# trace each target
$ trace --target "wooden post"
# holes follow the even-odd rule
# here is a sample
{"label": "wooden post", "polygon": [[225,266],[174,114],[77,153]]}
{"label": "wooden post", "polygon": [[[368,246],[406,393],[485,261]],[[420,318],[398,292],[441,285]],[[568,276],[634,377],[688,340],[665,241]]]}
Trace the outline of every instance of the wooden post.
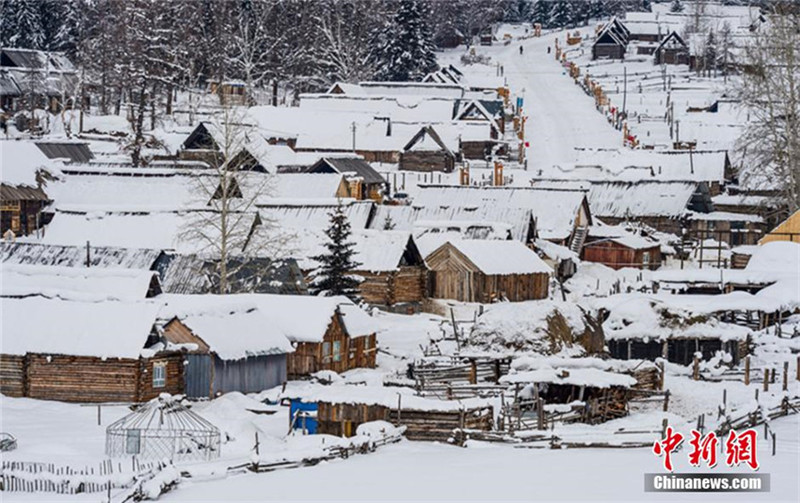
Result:
{"label": "wooden post", "polygon": [[774,384],[776,381],[776,369],[773,367],[770,372],[770,384]]}
{"label": "wooden post", "polygon": [[772,436],[772,456],[775,456],[776,454],[776,435],[773,431]]}
{"label": "wooden post", "polygon": [[471,359],[470,362],[470,377],[469,375],[470,384],[475,385],[477,384],[477,363],[475,359]]}
{"label": "wooden post", "polygon": [[750,382],[750,357],[748,354],[745,358],[745,372],[744,381],[746,386],[749,386]]}
{"label": "wooden post", "polygon": [[662,361],[658,362],[659,374],[659,388],[660,390],[664,390],[665,378],[665,363],[662,359]]}
{"label": "wooden post", "polygon": [[667,390],[664,396],[664,398],[663,411],[666,412],[668,411],[668,406],[669,402],[670,392],[671,391]]}
{"label": "wooden post", "polygon": [[799,381],[800,381],[800,356],[797,357],[796,374],[796,380]]}
{"label": "wooden post", "polygon": [[666,432],[668,425],[668,419],[666,418],[665,417],[662,421],[662,426],[661,437],[662,439],[666,437]]}
{"label": "wooden post", "polygon": [[97,406],[97,425],[100,426],[101,424],[101,406],[99,403]]}
{"label": "wooden post", "polygon": [[694,358],[693,365],[693,378],[695,381],[699,380],[699,359],[696,355]]}
{"label": "wooden post", "polygon": [[789,365],[788,361],[784,362],[783,377],[783,388],[782,386],[783,391],[787,391],[788,389],[788,371]]}
{"label": "wooden post", "polygon": [[766,393],[769,389],[769,380],[770,382],[769,375],[769,369],[765,367],[764,372],[763,385],[763,389]]}

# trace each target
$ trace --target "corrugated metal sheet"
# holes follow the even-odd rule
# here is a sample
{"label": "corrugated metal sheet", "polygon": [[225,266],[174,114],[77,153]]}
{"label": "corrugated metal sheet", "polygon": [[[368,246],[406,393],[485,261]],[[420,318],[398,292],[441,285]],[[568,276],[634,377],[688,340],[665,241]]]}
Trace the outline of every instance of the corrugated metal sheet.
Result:
{"label": "corrugated metal sheet", "polygon": [[92,160],[94,156],[89,148],[87,143],[65,142],[35,142],[36,146],[50,159],[68,159],[74,163],[87,163]]}
{"label": "corrugated metal sheet", "polygon": [[212,355],[206,354],[190,354],[186,354],[186,365],[184,365],[185,393],[189,398],[208,398],[212,396],[212,373],[213,369],[212,360]]}
{"label": "corrugated metal sheet", "polygon": [[287,375],[286,354],[249,357],[241,360],[225,361],[215,358],[214,379],[213,388],[214,394],[235,391],[246,393],[254,393],[275,387],[286,381]]}
{"label": "corrugated metal sheet", "polygon": [[49,199],[45,192],[38,188],[30,187],[22,185],[16,185],[0,184],[0,200],[5,201],[19,201],[23,200],[48,201]]}
{"label": "corrugated metal sheet", "polygon": [[[0,260],[5,263],[16,264],[27,264],[57,266],[80,267],[85,266],[87,254],[86,247],[37,244],[39,243],[4,242],[0,244]],[[90,247],[89,251],[90,263],[92,267],[111,267],[137,269],[150,269],[162,253],[161,250],[116,248],[110,247]]]}

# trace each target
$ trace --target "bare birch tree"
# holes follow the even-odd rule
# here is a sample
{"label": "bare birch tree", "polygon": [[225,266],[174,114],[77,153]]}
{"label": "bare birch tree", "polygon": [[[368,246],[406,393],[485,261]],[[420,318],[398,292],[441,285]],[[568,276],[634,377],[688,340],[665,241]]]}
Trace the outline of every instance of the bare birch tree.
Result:
{"label": "bare birch tree", "polygon": [[800,113],[800,14],[795,10],[781,11],[779,7],[753,35],[745,51],[745,62],[749,67],[736,91],[748,114],[745,129],[737,145],[742,161],[742,172],[740,177],[746,186],[757,188],[777,188],[781,192],[785,203],[792,212],[800,207]]}
{"label": "bare birch tree", "polygon": [[236,293],[245,285],[257,282],[253,276],[266,275],[272,263],[290,255],[293,235],[285,232],[271,219],[259,214],[257,203],[273,194],[273,176],[255,168],[254,158],[262,157],[264,141],[253,127],[245,124],[245,108],[223,107],[221,111],[207,127],[211,133],[209,170],[194,177],[197,197],[202,201],[207,201],[207,209],[191,211],[179,238],[194,245],[203,259],[213,267],[208,271],[214,292],[221,294]]}

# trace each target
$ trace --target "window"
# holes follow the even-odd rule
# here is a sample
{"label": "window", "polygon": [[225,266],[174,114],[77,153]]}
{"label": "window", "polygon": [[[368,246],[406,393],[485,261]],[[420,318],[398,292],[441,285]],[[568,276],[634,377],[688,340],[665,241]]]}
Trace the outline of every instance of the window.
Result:
{"label": "window", "polygon": [[642,262],[643,266],[648,266],[650,262],[650,251],[646,251],[644,252],[643,253]]}
{"label": "window", "polygon": [[334,341],[333,344],[333,362],[337,362],[341,361],[341,342],[339,341]]}
{"label": "window", "polygon": [[323,361],[327,361],[330,357],[331,348],[330,343],[331,342],[323,342],[322,351]]}
{"label": "window", "polygon": [[163,388],[166,383],[166,362],[162,362],[158,363],[153,363],[153,388]]}
{"label": "window", "polygon": [[126,454],[130,454],[135,455],[140,453],[140,430],[136,429],[132,429],[126,431]]}

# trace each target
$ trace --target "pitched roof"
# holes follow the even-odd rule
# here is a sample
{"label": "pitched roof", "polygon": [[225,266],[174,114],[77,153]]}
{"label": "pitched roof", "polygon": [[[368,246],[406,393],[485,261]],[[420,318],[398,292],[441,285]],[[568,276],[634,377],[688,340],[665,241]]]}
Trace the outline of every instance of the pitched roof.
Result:
{"label": "pitched roof", "polygon": [[342,174],[354,174],[362,178],[366,184],[380,184],[385,183],[383,177],[362,158],[349,158],[327,157],[321,159],[310,168],[307,173],[316,173],[332,171]]}
{"label": "pitched roof", "polygon": [[34,144],[50,159],[67,159],[71,162],[76,163],[87,163],[92,160],[94,156],[89,148],[88,143],[82,142],[70,142],[38,141]]}

